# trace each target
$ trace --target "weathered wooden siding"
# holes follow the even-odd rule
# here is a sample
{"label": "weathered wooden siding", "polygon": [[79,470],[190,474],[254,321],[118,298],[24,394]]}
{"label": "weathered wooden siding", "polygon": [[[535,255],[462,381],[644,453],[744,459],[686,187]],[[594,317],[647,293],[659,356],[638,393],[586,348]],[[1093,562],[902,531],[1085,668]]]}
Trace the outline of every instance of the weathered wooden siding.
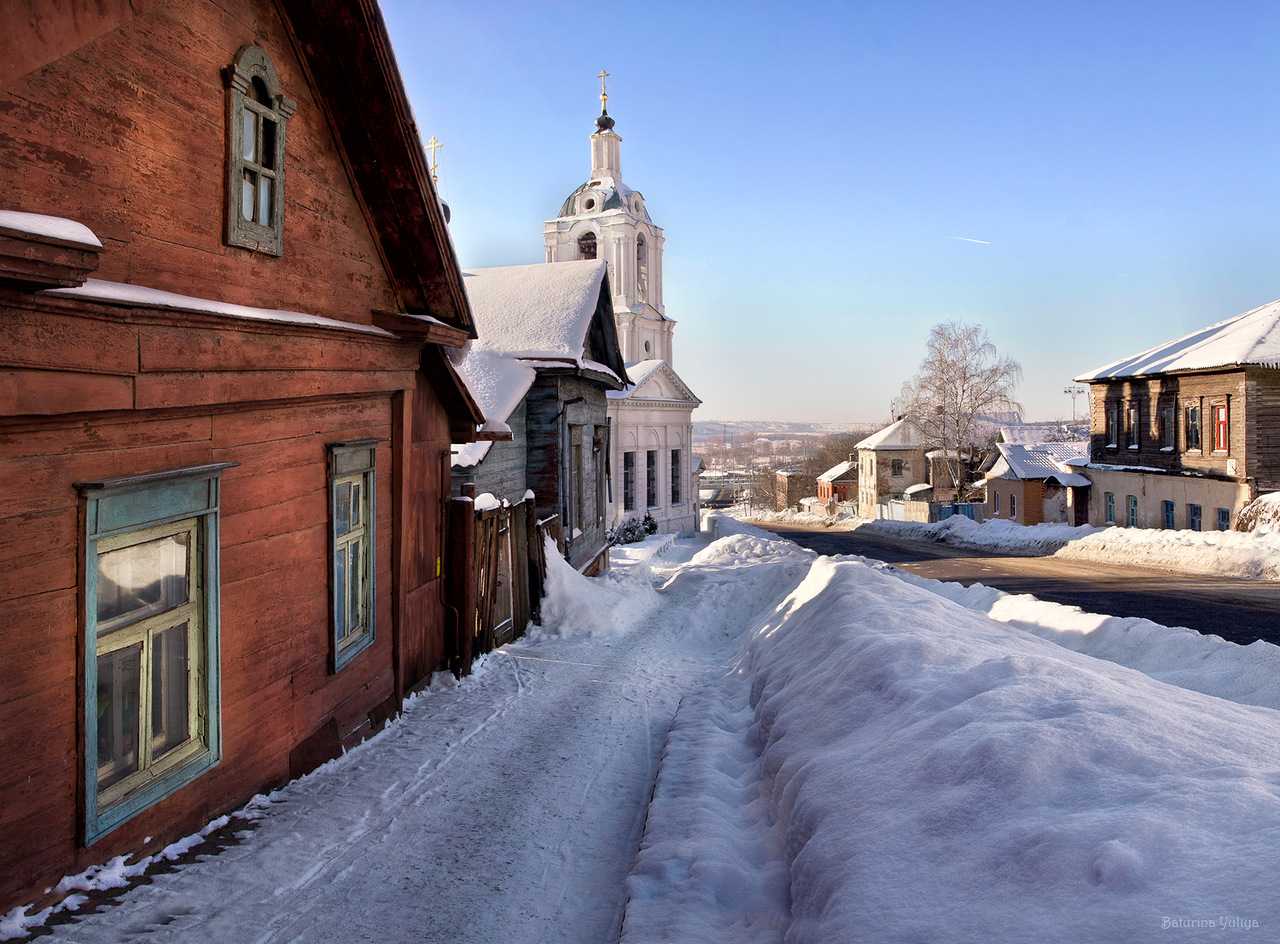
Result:
{"label": "weathered wooden siding", "polygon": [[1280,370],[1252,367],[1246,371],[1246,399],[1248,411],[1246,419],[1245,446],[1247,460],[1247,473],[1258,492],[1280,490]]}
{"label": "weathered wooden siding", "polygon": [[[583,451],[584,519],[576,525],[582,533],[572,544],[570,562],[581,568],[605,546],[607,510],[597,504],[594,484],[598,465],[602,468],[605,458],[604,450],[597,454],[590,446],[595,429],[607,427],[607,404],[604,387],[597,382],[551,371],[540,371],[526,398],[527,486],[535,492],[535,506],[540,519],[554,514],[564,516],[568,503],[566,476],[568,461],[573,452],[562,449],[561,408],[565,427],[582,426],[586,437]],[[579,397],[581,402],[568,403]]]}
{"label": "weathered wooden siding", "polygon": [[[376,644],[335,676],[329,670],[327,443],[371,436],[385,441],[378,447],[378,574],[390,575],[392,518],[388,396],[355,399],[144,416],[124,415],[5,423],[0,435],[0,561],[17,563],[0,584],[0,656],[9,667],[0,697],[0,749],[9,760],[0,776],[0,833],[0,901],[125,850],[141,850],[148,835],[167,841],[290,776],[290,752],[331,723],[339,739],[360,732],[373,710],[394,696],[390,651],[393,642],[391,580],[378,581]],[[82,752],[78,738],[79,540],[76,482],[220,461],[239,462],[223,476],[221,523],[221,660],[224,757],[219,766],[87,849],[79,848],[77,790]]]}
{"label": "weathered wooden siding", "polygon": [[[91,227],[106,246],[96,277],[250,305],[289,308],[368,323],[371,307],[394,308],[394,294],[319,102],[310,89],[275,6],[266,0],[221,4],[206,0],[173,0],[148,4],[145,12],[6,86],[0,101],[0,179],[22,181],[20,209],[76,219]],[[223,245],[227,92],[221,74],[242,44],[256,42],[270,54],[286,94],[299,102],[286,131],[284,256],[277,258]]]}
{"label": "weathered wooden siding", "polygon": [[492,443],[483,461],[477,466],[454,469],[452,488],[454,495],[460,495],[463,483],[474,483],[478,494],[489,493],[514,505],[523,500],[527,488],[526,473],[528,461],[526,430],[526,406],[523,400],[507,421],[512,431],[511,441]]}
{"label": "weathered wooden siding", "polygon": [[[1220,477],[1244,478],[1249,464],[1250,410],[1245,370],[1236,370],[1218,373],[1188,374],[1094,384],[1091,390],[1091,459],[1097,463],[1148,467],[1169,471],[1193,470]],[[1213,451],[1211,405],[1224,403],[1229,407],[1229,451],[1224,454]],[[1184,407],[1190,402],[1201,406],[1202,448],[1199,453],[1187,451]],[[1177,426],[1176,445],[1172,450],[1162,449],[1159,422],[1159,409],[1166,405],[1173,406]],[[1111,402],[1119,405],[1121,425],[1117,445],[1112,448],[1106,441],[1106,409]],[[1138,448],[1129,448],[1125,436],[1127,409],[1132,404],[1138,405],[1140,437]],[[1231,461],[1236,464],[1237,472],[1233,475],[1227,471]]]}

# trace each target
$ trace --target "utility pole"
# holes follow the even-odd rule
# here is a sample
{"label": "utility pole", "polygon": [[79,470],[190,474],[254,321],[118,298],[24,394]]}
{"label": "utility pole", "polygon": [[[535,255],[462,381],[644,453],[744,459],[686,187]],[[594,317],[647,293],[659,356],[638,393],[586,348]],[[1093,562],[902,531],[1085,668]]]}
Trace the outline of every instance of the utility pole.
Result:
{"label": "utility pole", "polygon": [[1077,385],[1069,385],[1064,388],[1063,392],[1071,397],[1072,405],[1072,423],[1075,424],[1077,416],[1076,405],[1077,397],[1088,393],[1085,387]]}

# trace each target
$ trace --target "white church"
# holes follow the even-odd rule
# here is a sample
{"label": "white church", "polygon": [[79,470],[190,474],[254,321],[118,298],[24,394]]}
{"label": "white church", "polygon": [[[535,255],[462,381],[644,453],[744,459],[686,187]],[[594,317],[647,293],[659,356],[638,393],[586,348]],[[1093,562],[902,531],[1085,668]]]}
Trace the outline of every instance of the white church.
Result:
{"label": "white church", "polygon": [[652,222],[642,195],[622,183],[619,137],[607,111],[606,73],[601,73],[601,113],[589,138],[591,155],[590,178],[567,197],[556,218],[543,224],[546,262],[604,258],[613,295],[613,309],[622,354],[632,386],[609,393],[612,492],[609,509],[609,526],[650,513],[664,532],[688,532],[696,529],[697,482],[693,473],[692,412],[701,403],[673,368],[674,321],[666,316],[663,295],[663,230]]}

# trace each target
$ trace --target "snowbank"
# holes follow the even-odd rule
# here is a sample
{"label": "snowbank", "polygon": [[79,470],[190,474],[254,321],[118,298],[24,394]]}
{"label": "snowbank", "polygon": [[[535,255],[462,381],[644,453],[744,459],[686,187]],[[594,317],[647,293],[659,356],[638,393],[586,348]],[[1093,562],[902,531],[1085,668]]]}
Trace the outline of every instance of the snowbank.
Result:
{"label": "snowbank", "polygon": [[998,519],[977,523],[960,515],[932,524],[883,520],[859,522],[856,528],[914,540],[922,540],[1017,555],[1053,555],[1061,558],[1121,564],[1190,573],[1280,580],[1280,532],[1265,530],[1249,532],[1225,531],[1199,531],[1041,524],[1028,526]]}
{"label": "snowbank", "polygon": [[906,571],[892,570],[900,579],[978,612],[1082,654],[1128,667],[1169,684],[1244,704],[1280,709],[1280,647],[1260,640],[1244,646],[1184,627],[1168,627],[1143,618],[1111,616],[1087,612],[1078,607],[1049,602],[1028,594],[1011,594],[977,583],[968,586],[921,577]]}
{"label": "snowbank", "polygon": [[737,507],[729,511],[741,520],[765,523],[790,524],[805,526],[816,526],[831,527],[841,524],[852,525],[856,520],[852,513],[843,507],[839,507],[835,516],[822,513],[789,509],[783,511],[751,510],[744,507]]}
{"label": "snowbank", "polygon": [[1243,508],[1237,516],[1237,528],[1242,531],[1280,531],[1280,492],[1272,492],[1259,496]]}
{"label": "snowbank", "polygon": [[632,628],[653,611],[659,604],[658,595],[641,573],[633,577],[609,573],[595,578],[585,577],[565,560],[552,540],[546,539],[547,570],[546,595],[542,603],[542,626],[530,632],[530,638],[537,638],[539,634],[560,636],[589,635],[602,631],[619,632]]}
{"label": "snowbank", "polygon": [[1280,927],[1280,900],[1272,890],[1280,858],[1280,716],[1268,709],[1243,706],[1162,683],[1130,669],[1082,655],[957,605],[861,562],[819,558],[798,588],[751,633],[746,659],[771,805],[790,856],[790,944],[873,939],[879,942],[1166,940],[1170,929],[1226,918],[1238,928]]}

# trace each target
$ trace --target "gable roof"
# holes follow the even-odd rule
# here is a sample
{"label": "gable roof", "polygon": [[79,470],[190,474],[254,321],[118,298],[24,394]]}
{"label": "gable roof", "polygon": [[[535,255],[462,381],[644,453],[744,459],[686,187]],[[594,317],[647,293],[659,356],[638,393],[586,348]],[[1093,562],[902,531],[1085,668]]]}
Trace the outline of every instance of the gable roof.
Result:
{"label": "gable roof", "polygon": [[855,449],[911,449],[924,447],[925,443],[914,426],[905,419],[901,419],[867,437],[856,444]]}
{"label": "gable roof", "polygon": [[432,315],[474,337],[472,316],[440,200],[435,192],[420,138],[377,0],[353,0],[347,4],[320,0],[281,0],[280,6],[303,65],[315,89],[349,171],[402,308],[408,313]]}
{"label": "gable roof", "polygon": [[496,352],[533,361],[567,361],[587,369],[603,367],[624,383],[629,380],[619,352],[609,299],[605,263],[597,259],[516,266],[469,268],[463,274],[479,337],[473,342],[473,350]]}
{"label": "gable roof", "polygon": [[662,394],[659,389],[660,381],[664,381],[679,394],[675,399],[683,399],[697,406],[702,402],[674,370],[667,361],[659,359],[650,359],[627,365],[627,372],[631,382],[620,390],[609,391],[607,395],[612,399],[659,400],[669,400],[674,398]]}
{"label": "gable roof", "polygon": [[1233,317],[1079,375],[1074,380],[1081,382],[1094,382],[1112,379],[1244,365],[1253,365],[1280,368],[1280,299]]}
{"label": "gable roof", "polygon": [[536,377],[536,370],[520,360],[497,351],[479,350],[473,348],[461,353],[461,357],[454,362],[454,366],[463,379],[483,414],[485,426],[496,429],[505,424],[525,396]]}
{"label": "gable roof", "polygon": [[825,472],[818,476],[818,481],[827,483],[834,482],[845,476],[856,468],[856,460],[846,460],[829,469]]}
{"label": "gable roof", "polygon": [[1088,456],[1088,442],[1053,442],[1031,444],[1009,443],[997,443],[1001,459],[986,477],[988,479],[1055,480],[1064,485],[1089,485],[1091,481],[1079,473],[1070,471],[1068,461]]}

